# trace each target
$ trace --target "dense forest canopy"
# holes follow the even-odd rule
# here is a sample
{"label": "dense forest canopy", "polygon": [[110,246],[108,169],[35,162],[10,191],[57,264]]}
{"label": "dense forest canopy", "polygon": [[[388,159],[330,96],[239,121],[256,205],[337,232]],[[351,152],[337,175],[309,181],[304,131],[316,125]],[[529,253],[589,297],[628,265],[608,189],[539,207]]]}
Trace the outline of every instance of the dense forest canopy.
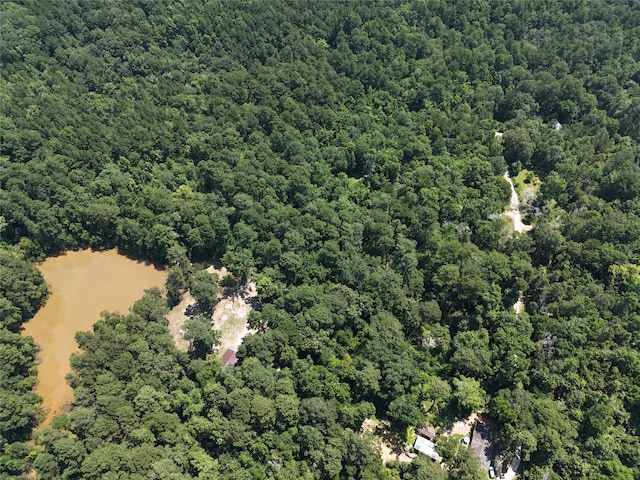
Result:
{"label": "dense forest canopy", "polygon": [[[527,479],[640,479],[640,2],[618,0],[340,2],[164,0],[6,0],[0,4],[0,475],[9,478],[34,469],[41,478],[168,479],[486,479],[469,450],[441,444],[446,470],[424,457],[382,465],[376,441],[359,427],[368,416],[386,420],[401,437],[426,422],[441,426],[480,410],[500,424],[499,447],[510,454],[520,447]],[[165,325],[165,302],[159,290],[149,291],[127,315],[105,314],[92,331],[76,334],[82,352],[72,357],[73,409],[36,433],[39,398],[34,394],[36,345],[17,331],[47,299],[46,285],[31,263],[57,251],[108,247],[170,267],[169,299],[199,284],[191,264],[219,257],[238,282],[256,281],[261,303],[249,320],[260,331],[241,346],[238,366],[224,369],[216,356],[176,351]],[[540,178],[539,190],[524,203],[530,234],[515,234],[500,215],[509,203],[510,189],[503,176],[506,169],[530,182]],[[516,315],[511,307],[522,295],[527,311]]]}

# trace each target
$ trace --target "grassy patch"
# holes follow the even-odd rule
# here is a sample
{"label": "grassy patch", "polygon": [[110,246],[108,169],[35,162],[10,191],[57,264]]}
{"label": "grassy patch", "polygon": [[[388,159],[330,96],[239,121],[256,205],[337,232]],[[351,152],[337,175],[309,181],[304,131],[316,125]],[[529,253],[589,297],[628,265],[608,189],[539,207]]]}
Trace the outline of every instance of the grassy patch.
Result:
{"label": "grassy patch", "polygon": [[530,192],[537,195],[541,185],[541,181],[532,171],[522,168],[517,176],[513,177],[512,180],[517,193],[520,196],[526,193]]}

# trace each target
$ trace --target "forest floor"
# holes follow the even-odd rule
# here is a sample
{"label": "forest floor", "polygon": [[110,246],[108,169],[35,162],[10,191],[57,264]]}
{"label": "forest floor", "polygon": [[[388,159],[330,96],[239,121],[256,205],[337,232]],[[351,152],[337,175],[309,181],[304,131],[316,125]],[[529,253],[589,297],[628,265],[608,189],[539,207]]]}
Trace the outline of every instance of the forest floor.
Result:
{"label": "forest floor", "polygon": [[[249,313],[252,309],[252,304],[257,300],[257,290],[254,282],[248,282],[245,286],[229,291],[225,291],[221,294],[212,314],[212,328],[221,331],[219,349],[220,355],[228,348],[236,351],[244,338],[255,331],[248,328],[247,321]],[[186,313],[189,307],[196,303],[192,295],[187,290],[181,297],[180,303],[173,307],[166,317],[169,323],[168,328],[178,350],[187,351],[189,342],[183,338],[184,331],[183,327],[184,323],[189,317]],[[206,269],[210,273],[216,273],[221,279],[229,273],[224,266],[211,266]]]}

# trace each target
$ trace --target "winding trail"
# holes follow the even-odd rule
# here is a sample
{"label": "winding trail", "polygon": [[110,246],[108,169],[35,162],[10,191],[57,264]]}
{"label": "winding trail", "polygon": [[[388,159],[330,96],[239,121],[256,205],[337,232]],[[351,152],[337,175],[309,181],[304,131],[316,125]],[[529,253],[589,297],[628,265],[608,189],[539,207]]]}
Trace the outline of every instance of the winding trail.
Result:
{"label": "winding trail", "polygon": [[[510,218],[513,223],[513,227],[514,231],[523,234],[532,230],[534,226],[524,224],[522,221],[522,216],[520,211],[518,195],[509,174],[508,169],[504,174],[505,180],[509,183],[511,191],[510,203],[508,210],[503,213],[504,216]],[[521,295],[513,307],[517,315],[524,311],[524,300]]]}
{"label": "winding trail", "polygon": [[524,233],[531,231],[533,227],[532,225],[527,225],[522,222],[522,217],[519,206],[519,199],[508,171],[505,171],[504,176],[505,180],[509,183],[511,191],[510,203],[509,208],[503,215],[509,218],[513,221],[513,226],[515,232]]}

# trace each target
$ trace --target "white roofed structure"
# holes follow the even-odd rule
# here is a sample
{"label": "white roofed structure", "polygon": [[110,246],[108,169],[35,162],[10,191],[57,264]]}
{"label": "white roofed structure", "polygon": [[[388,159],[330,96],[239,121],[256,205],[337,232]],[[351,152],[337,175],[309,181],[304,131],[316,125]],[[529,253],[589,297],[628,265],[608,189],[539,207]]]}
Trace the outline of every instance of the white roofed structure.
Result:
{"label": "white roofed structure", "polygon": [[440,460],[440,455],[435,451],[436,446],[433,442],[423,437],[418,435],[415,441],[414,446],[415,450],[426,455],[432,459],[436,461]]}

